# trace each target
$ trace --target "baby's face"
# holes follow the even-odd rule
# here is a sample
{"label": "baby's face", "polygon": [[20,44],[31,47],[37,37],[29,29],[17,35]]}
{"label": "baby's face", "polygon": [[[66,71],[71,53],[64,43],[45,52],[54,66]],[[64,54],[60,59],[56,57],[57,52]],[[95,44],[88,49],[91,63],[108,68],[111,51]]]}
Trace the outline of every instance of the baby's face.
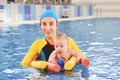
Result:
{"label": "baby's face", "polygon": [[60,40],[55,40],[54,43],[55,49],[57,52],[58,53],[62,53],[68,50],[68,45],[67,41],[63,39],[58,39]]}

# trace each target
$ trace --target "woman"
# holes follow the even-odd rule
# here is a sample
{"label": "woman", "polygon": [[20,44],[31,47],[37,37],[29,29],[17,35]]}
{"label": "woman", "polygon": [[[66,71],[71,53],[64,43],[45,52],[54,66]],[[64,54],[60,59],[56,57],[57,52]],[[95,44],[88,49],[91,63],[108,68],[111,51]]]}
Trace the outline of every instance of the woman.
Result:
{"label": "woman", "polygon": [[[48,59],[50,55],[54,49],[54,45],[53,44],[54,38],[57,33],[58,25],[58,18],[55,12],[51,10],[48,10],[42,14],[40,18],[40,27],[43,32],[45,36],[45,38],[43,39],[38,40],[34,41],[29,50],[23,59],[21,63],[22,66],[26,66],[28,67],[32,66],[32,67],[44,69],[45,68],[47,64],[46,61],[48,61]],[[80,50],[72,38],[69,37],[68,42],[69,40],[69,48],[76,51],[80,53],[81,57],[85,57],[85,56]]]}

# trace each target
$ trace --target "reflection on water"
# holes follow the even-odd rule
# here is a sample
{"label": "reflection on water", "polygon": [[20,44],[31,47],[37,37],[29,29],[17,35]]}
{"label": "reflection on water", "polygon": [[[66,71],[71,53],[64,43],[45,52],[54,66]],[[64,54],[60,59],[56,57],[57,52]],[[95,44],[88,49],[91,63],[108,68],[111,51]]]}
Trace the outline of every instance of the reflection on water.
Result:
{"label": "reflection on water", "polygon": [[48,80],[67,80],[65,79],[74,80],[82,80],[80,79],[88,80],[89,74],[88,68],[86,68],[81,65],[76,65],[78,66],[74,67],[75,68],[71,71],[64,71],[62,70],[61,72],[57,73],[51,72],[47,70],[38,70],[30,72],[27,78],[27,79],[32,80],[37,80],[35,79],[39,80],[37,79]]}
{"label": "reflection on water", "polygon": [[2,27],[1,25],[0,30],[0,57],[0,76],[1,74],[0,80],[24,80],[28,79],[49,80],[120,80],[120,58],[120,26],[119,28],[120,23],[120,19],[118,18],[104,18],[100,19],[96,19],[82,20],[68,21],[60,22],[59,25],[59,32],[63,32],[73,38],[84,53],[90,60],[91,63],[89,67],[85,68],[80,65],[76,66],[72,71],[61,71],[60,73],[44,72],[45,71],[39,72],[32,68],[26,68],[19,65],[20,62],[26,53],[30,46],[33,41],[44,37],[43,34],[39,28],[38,24],[32,25],[20,25],[16,27],[12,26]]}

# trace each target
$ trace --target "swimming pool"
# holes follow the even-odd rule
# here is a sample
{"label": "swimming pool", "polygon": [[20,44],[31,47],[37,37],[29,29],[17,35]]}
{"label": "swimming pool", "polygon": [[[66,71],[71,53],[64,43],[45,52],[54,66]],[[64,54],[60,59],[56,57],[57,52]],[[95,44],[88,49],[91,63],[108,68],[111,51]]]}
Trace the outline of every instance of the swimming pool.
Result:
{"label": "swimming pool", "polygon": [[0,26],[0,53],[1,51],[0,60],[0,76],[1,74],[0,80],[25,80],[30,77],[35,79],[34,75],[40,75],[39,78],[41,80],[67,80],[65,79],[72,80],[85,80],[83,79],[90,80],[120,80],[120,32],[120,26],[119,28],[120,22],[120,18],[102,18],[100,19],[92,19],[82,20],[68,21],[64,21],[59,23],[59,32],[63,32],[72,37],[76,42],[80,48],[89,59],[90,59],[91,63],[89,67],[87,72],[89,75],[89,77],[82,77],[81,74],[81,70],[71,72],[69,71],[58,73],[57,74],[51,73],[40,73],[36,72],[36,74],[32,72],[37,71],[31,68],[26,68],[19,66],[19,64],[23,57],[26,53],[29,47],[34,40],[44,37],[38,25],[38,24],[31,25],[23,24],[20,25],[16,27],[14,26],[8,26],[4,27]]}

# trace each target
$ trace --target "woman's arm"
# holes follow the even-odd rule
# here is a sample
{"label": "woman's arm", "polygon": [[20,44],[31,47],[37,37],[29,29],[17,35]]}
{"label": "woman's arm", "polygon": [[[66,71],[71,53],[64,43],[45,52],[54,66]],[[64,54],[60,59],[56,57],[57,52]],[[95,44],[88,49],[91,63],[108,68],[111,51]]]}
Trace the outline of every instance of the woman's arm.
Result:
{"label": "woman's arm", "polygon": [[42,40],[37,40],[33,42],[27,53],[24,57],[20,64],[21,66],[30,67],[31,65],[31,63],[34,59],[35,61],[35,58],[39,53],[46,43],[44,39],[40,39]]}
{"label": "woman's arm", "polygon": [[36,42],[36,40],[31,46],[28,51],[26,55],[24,57],[20,64],[23,66],[29,67],[32,61],[38,53],[37,54]]}
{"label": "woman's arm", "polygon": [[79,53],[81,57],[85,58],[85,56],[79,48],[73,39],[69,37],[68,39],[69,41],[69,49],[73,50]]}

